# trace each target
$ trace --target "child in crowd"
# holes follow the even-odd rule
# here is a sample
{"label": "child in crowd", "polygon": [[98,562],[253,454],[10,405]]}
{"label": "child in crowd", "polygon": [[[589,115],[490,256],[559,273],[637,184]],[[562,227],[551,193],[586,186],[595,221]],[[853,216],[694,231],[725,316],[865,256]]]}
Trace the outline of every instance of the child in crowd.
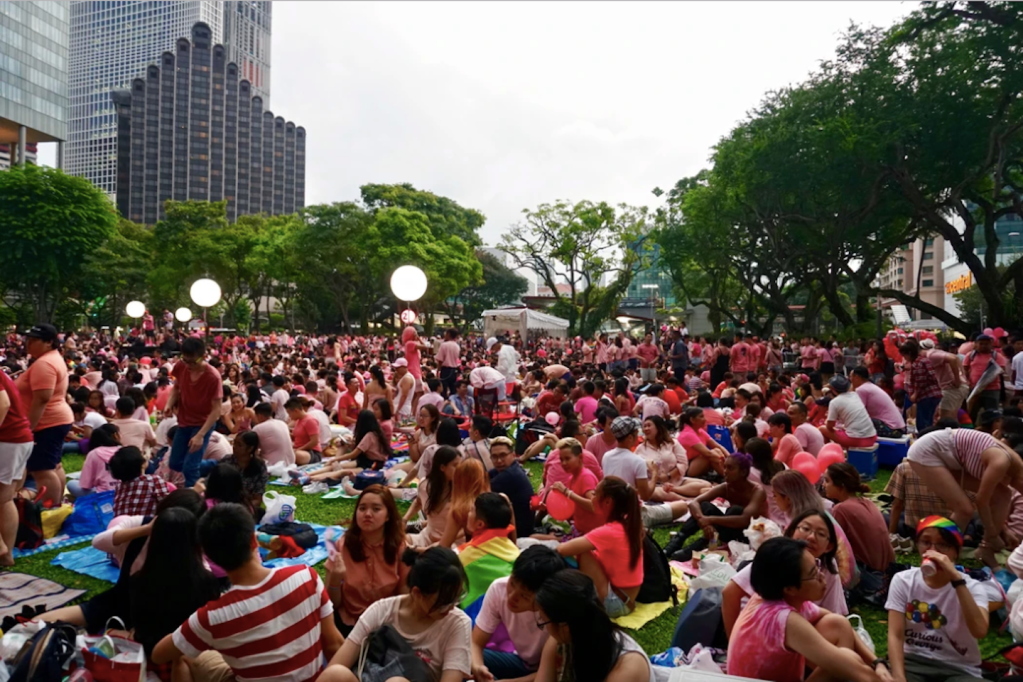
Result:
{"label": "child in crowd", "polygon": [[498,493],[484,492],[475,498],[475,503],[469,514],[467,529],[472,539],[459,548],[459,559],[465,569],[468,580],[468,590],[459,605],[474,621],[479,612],[486,591],[495,580],[507,577],[512,572],[512,565],[519,555],[519,550],[516,544],[512,510],[507,499]]}
{"label": "child in crowd", "polygon": [[153,516],[158,505],[174,488],[160,477],[144,473],[147,463],[140,450],[133,446],[126,446],[118,449],[111,458],[108,465],[111,476],[119,482],[116,488],[113,511],[115,517],[125,515]]}
{"label": "child in crowd", "polygon": [[90,439],[90,450],[83,464],[79,480],[67,480],[67,491],[73,497],[77,498],[96,493],[112,490],[116,487],[117,481],[112,475],[107,466],[110,460],[122,445],[121,440],[120,429],[116,424],[108,423],[94,430]]}
{"label": "child in crowd", "polygon": [[[494,580],[486,591],[472,631],[472,676],[478,682],[526,678],[535,673],[539,665],[542,651],[548,637],[545,631],[537,628],[535,596],[546,580],[566,567],[564,560],[552,549],[537,545],[528,548],[515,559],[510,576]],[[509,651],[488,647],[489,642],[502,625],[514,649]]]}

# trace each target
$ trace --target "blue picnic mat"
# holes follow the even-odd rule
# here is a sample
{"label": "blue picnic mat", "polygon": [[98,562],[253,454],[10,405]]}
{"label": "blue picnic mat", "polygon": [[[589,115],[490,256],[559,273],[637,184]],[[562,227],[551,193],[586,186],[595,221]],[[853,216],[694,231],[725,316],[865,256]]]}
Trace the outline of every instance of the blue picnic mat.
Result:
{"label": "blue picnic mat", "polygon": [[[119,576],[119,568],[110,561],[107,553],[90,546],[85,548],[59,554],[52,560],[51,564],[104,581],[115,583]],[[275,568],[304,564],[312,567],[327,559],[328,553],[324,539],[324,534],[328,527],[316,524],[308,524],[316,531],[320,542],[299,557],[289,558],[280,558],[263,562],[266,567]],[[343,528],[335,526],[338,536],[344,532]],[[261,556],[265,557],[266,551],[260,548]]]}
{"label": "blue picnic mat", "polygon": [[38,553],[67,547],[91,540],[96,535],[77,535],[73,536],[65,535],[59,535],[45,541],[42,545],[33,549],[13,549],[12,556],[16,558],[30,556]]}

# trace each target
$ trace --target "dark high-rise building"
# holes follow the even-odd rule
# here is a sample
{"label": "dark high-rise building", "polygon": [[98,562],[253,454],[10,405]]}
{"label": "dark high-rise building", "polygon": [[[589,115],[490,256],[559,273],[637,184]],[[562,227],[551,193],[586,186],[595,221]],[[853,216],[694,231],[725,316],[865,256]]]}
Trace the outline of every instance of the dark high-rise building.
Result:
{"label": "dark high-rise building", "polygon": [[253,213],[287,214],[304,207],[305,129],[264,110],[262,98],[254,96],[251,81],[240,78],[239,65],[229,61],[226,47],[213,43],[213,32],[206,23],[194,24],[191,40],[179,38],[175,52],[164,52],[158,64],[149,65],[143,78],[135,78],[130,90],[113,92],[117,116],[117,165],[116,192],[118,209],[129,220],[151,225],[163,217],[164,200],[227,200],[228,219]]}

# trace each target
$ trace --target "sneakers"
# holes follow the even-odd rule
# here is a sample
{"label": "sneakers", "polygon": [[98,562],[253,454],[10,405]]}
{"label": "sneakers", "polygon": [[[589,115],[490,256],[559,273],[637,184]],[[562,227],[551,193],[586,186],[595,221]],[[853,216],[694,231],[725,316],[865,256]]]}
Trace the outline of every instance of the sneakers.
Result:
{"label": "sneakers", "polygon": [[890,541],[895,552],[902,554],[908,554],[913,552],[915,548],[913,540],[910,538],[905,538],[897,534],[890,534]]}
{"label": "sneakers", "polygon": [[316,481],[302,487],[302,492],[308,494],[317,494],[329,492],[329,485],[324,481]]}
{"label": "sneakers", "polygon": [[697,551],[702,551],[708,549],[710,543],[705,537],[701,537],[700,539],[686,547],[675,552],[671,555],[671,559],[676,561],[687,562],[692,560],[693,553]]}

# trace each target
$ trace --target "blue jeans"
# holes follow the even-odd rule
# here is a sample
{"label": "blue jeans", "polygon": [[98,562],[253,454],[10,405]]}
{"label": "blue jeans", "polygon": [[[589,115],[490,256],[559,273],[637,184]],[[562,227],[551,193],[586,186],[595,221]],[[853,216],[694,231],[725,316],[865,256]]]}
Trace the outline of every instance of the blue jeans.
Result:
{"label": "blue jeans", "polygon": [[916,425],[918,433],[933,426],[935,413],[941,401],[941,397],[921,398],[916,404]]}
{"label": "blue jeans", "polygon": [[186,427],[178,426],[171,447],[168,464],[169,468],[173,471],[182,472],[185,479],[185,487],[191,487],[200,479],[200,462],[202,461],[212,433],[212,429],[206,434],[201,448],[194,452],[189,452],[188,442],[201,430],[201,426],[190,426]]}
{"label": "blue jeans", "polygon": [[93,492],[90,490],[84,490],[78,480],[73,479],[67,481],[66,485],[68,493],[73,497],[77,499],[88,495]]}
{"label": "blue jeans", "polygon": [[533,672],[518,655],[485,648],[483,654],[484,663],[497,680],[513,679],[526,676]]}
{"label": "blue jeans", "polygon": [[81,452],[80,441],[71,441],[63,443],[63,447],[62,454],[80,454]]}

